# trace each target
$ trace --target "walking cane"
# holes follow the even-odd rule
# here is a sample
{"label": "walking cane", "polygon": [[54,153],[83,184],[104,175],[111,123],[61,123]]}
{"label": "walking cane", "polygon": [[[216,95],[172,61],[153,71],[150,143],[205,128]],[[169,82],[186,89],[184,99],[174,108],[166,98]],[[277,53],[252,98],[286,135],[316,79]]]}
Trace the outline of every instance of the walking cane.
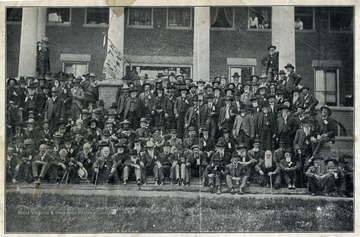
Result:
{"label": "walking cane", "polygon": [[301,185],[302,189],[304,187],[303,180],[304,169],[302,159],[302,155],[300,152],[299,156],[300,162],[300,177]]}
{"label": "walking cane", "polygon": [[66,169],[65,171],[62,178],[60,182],[61,184],[63,182],[68,172]]}
{"label": "walking cane", "polygon": [[273,195],[273,191],[272,182],[272,175],[268,175],[270,176],[270,185],[271,191],[271,195]]}
{"label": "walking cane", "polygon": [[99,171],[97,172],[96,173],[96,177],[94,185],[94,189],[96,189],[97,182],[98,178]]}
{"label": "walking cane", "polygon": [[65,186],[67,186],[68,179],[69,175],[69,171],[67,171],[66,181],[65,182]]}

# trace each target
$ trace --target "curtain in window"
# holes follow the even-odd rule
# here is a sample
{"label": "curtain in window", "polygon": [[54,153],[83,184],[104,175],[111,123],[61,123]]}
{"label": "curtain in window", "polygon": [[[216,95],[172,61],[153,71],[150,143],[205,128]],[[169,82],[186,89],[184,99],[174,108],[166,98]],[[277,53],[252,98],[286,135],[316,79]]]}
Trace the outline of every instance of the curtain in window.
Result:
{"label": "curtain in window", "polygon": [[225,15],[225,17],[230,26],[233,26],[233,8],[223,8]]}
{"label": "curtain in window", "polygon": [[218,16],[219,12],[219,8],[217,7],[213,8],[211,8],[211,25],[214,25],[216,23]]}

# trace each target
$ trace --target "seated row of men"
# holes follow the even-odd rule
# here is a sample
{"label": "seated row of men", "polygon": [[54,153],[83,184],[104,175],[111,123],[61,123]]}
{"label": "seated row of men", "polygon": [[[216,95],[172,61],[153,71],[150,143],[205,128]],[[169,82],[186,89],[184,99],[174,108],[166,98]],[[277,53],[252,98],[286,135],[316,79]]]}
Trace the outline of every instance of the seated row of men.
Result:
{"label": "seated row of men", "polygon": [[68,156],[70,151],[65,146],[55,152],[52,141],[41,141],[37,152],[32,140],[25,140],[25,150],[20,154],[16,154],[13,146],[8,146],[6,164],[8,179],[15,183],[22,180],[39,184],[44,178],[58,183],[62,180],[67,183],[79,183],[82,178],[93,184],[105,183],[117,184],[121,183],[125,184],[132,179],[139,185],[147,185],[149,176],[154,176],[156,185],[164,185],[165,178],[169,178],[171,185],[178,185],[189,186],[194,177],[198,177],[201,183],[210,187],[211,192],[221,193],[223,182],[225,182],[231,193],[235,195],[235,187],[239,186],[237,193],[243,194],[248,183],[259,183],[265,186],[277,189],[286,186],[291,190],[301,185],[300,180],[306,178],[311,195],[315,195],[317,190],[324,189],[325,195],[331,195],[332,191],[343,196],[347,195],[349,168],[343,159],[338,166],[336,159],[327,159],[325,168],[322,164],[322,160],[317,154],[307,162],[296,156],[291,148],[284,148],[284,142],[280,143],[280,148],[273,153],[269,150],[265,151],[260,149],[260,141],[256,138],[252,149],[248,151],[243,143],[238,144],[232,154],[225,150],[227,144],[220,140],[211,151],[203,151],[199,145],[193,145],[189,150],[183,149],[182,145],[172,146],[169,141],[165,141],[161,149],[155,149],[155,143],[151,140],[147,141],[145,147],[142,147],[140,139],[135,139],[129,150],[129,144],[121,142],[116,144],[113,155],[107,141],[99,141],[97,152],[93,153],[89,143],[85,143],[80,151],[74,156]]}

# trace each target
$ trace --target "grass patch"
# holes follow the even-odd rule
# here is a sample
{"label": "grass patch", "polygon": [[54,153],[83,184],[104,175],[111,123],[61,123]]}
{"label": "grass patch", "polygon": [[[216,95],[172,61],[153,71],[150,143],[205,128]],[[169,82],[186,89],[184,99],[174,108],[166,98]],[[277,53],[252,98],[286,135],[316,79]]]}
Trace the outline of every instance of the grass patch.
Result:
{"label": "grass patch", "polygon": [[196,232],[299,232],[307,231],[322,232],[353,231],[353,202],[340,200],[306,199],[281,197],[257,198],[248,197],[238,198],[208,198],[202,197],[200,203],[200,197],[194,199],[178,197],[174,198],[164,197],[135,197],[69,195],[40,194],[36,195],[9,192],[6,196],[6,232],[60,232],[64,233],[87,232]]}

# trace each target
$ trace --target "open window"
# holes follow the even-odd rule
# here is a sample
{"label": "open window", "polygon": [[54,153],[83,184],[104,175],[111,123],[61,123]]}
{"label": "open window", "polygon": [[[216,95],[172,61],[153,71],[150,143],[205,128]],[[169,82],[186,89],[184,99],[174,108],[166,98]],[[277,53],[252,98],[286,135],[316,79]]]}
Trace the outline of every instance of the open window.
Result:
{"label": "open window", "polygon": [[295,29],[298,30],[315,30],[315,9],[312,7],[295,7],[295,20],[294,18],[295,25]]}
{"label": "open window", "polygon": [[272,26],[271,22],[272,16],[272,8],[270,7],[249,7],[248,10],[248,29],[255,30],[270,30]]}
{"label": "open window", "polygon": [[55,25],[70,25],[71,21],[71,9],[69,8],[47,8],[47,20],[48,24]]}
{"label": "open window", "polygon": [[234,12],[235,8],[231,7],[212,7],[210,12],[211,18],[211,28],[214,29],[234,29],[235,21],[235,17]]}
{"label": "open window", "polygon": [[335,32],[352,32],[353,24],[354,13],[354,9],[351,7],[331,7],[333,8],[329,8],[329,23],[330,31]]}
{"label": "open window", "polygon": [[85,26],[108,26],[109,22],[109,8],[86,8],[85,11]]}

